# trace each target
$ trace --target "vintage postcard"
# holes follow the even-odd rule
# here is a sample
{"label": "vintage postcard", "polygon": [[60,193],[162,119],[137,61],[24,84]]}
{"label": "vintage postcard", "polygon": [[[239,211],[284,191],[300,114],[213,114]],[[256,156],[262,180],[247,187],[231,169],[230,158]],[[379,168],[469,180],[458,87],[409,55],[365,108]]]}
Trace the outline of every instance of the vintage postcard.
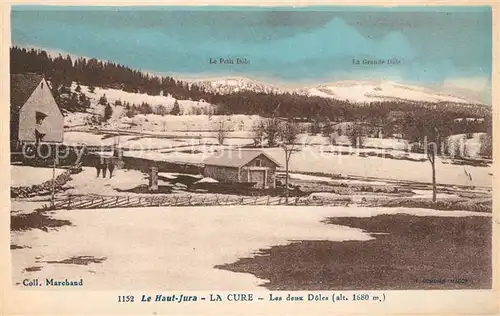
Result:
{"label": "vintage postcard", "polygon": [[297,5],[290,3],[265,5],[128,5],[12,4],[4,6],[2,97],[4,116],[2,148],[4,259],[2,313],[9,314],[329,314],[370,313],[497,314],[496,252],[494,196],[497,169],[493,158],[498,99],[494,97],[494,9],[491,4],[432,6],[335,5]]}

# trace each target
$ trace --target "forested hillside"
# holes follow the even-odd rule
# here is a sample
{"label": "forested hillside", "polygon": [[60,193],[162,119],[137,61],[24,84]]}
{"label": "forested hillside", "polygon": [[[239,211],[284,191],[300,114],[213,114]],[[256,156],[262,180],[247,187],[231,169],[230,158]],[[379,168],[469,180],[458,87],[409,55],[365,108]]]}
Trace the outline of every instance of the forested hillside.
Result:
{"label": "forested hillside", "polygon": [[[74,59],[69,56],[52,57],[46,51],[13,47],[9,50],[11,54],[11,73],[35,72],[44,74],[51,83],[54,94],[63,108],[70,111],[79,111],[90,105],[84,93],[73,94],[68,90],[72,82],[87,86],[91,89],[95,87],[120,89],[127,92],[138,93],[146,93],[150,95],[169,95],[179,100],[203,100],[217,106],[217,114],[255,114],[265,117],[274,116],[300,118],[307,121],[358,121],[380,126],[397,125],[403,126],[406,114],[418,112],[420,108],[439,109],[439,119],[446,123],[456,121],[449,126],[455,132],[491,132],[491,107],[473,104],[469,105],[445,102],[436,103],[413,102],[401,100],[374,102],[367,104],[357,104],[335,99],[302,95],[295,93],[266,93],[251,91],[240,91],[222,95],[218,93],[210,92],[195,84],[182,81],[166,76],[154,76],[113,62],[79,57]],[[456,122],[460,118],[471,118],[474,120],[463,120]],[[71,97],[60,98],[63,94]]]}

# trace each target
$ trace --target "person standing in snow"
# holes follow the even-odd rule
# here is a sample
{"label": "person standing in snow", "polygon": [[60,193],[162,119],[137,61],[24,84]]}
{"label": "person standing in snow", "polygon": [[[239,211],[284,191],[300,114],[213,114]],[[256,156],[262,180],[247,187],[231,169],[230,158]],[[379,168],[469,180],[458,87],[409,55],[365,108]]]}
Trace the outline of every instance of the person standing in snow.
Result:
{"label": "person standing in snow", "polygon": [[101,160],[101,166],[103,177],[104,178],[106,178],[107,167],[107,163],[105,162],[108,160]]}
{"label": "person standing in snow", "polygon": [[101,173],[101,170],[104,174],[106,172],[103,169],[103,162],[102,158],[98,157],[95,157],[94,162],[95,167],[97,172],[97,177],[99,177]]}
{"label": "person standing in snow", "polygon": [[97,161],[95,162],[95,166],[97,173],[97,178],[99,177],[101,170],[101,165],[99,161]]}
{"label": "person standing in snow", "polygon": [[109,178],[112,178],[112,174],[114,170],[114,163],[112,159],[110,159],[109,161],[108,159],[107,167],[109,171]]}

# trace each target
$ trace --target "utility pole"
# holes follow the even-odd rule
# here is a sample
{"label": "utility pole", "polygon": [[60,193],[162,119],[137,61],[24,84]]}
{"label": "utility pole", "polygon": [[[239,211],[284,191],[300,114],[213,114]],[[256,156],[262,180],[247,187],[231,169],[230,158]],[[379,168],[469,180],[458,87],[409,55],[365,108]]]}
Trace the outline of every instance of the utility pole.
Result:
{"label": "utility pole", "polygon": [[51,199],[51,203],[50,201],[51,208],[54,208],[55,204],[55,200],[54,202],[55,196],[55,176],[56,162],[56,158],[54,155],[53,162],[52,179],[52,184]]}

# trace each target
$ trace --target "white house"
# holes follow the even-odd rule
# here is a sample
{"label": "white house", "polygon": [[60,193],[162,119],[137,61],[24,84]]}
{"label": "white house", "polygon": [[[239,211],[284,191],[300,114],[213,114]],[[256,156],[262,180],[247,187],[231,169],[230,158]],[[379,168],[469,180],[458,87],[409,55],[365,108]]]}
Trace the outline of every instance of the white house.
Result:
{"label": "white house", "polygon": [[60,143],[63,141],[64,125],[64,118],[56,102],[46,81],[42,75],[29,73],[27,74],[11,74],[10,79],[11,127],[11,142],[18,143],[34,142],[55,143]]}

